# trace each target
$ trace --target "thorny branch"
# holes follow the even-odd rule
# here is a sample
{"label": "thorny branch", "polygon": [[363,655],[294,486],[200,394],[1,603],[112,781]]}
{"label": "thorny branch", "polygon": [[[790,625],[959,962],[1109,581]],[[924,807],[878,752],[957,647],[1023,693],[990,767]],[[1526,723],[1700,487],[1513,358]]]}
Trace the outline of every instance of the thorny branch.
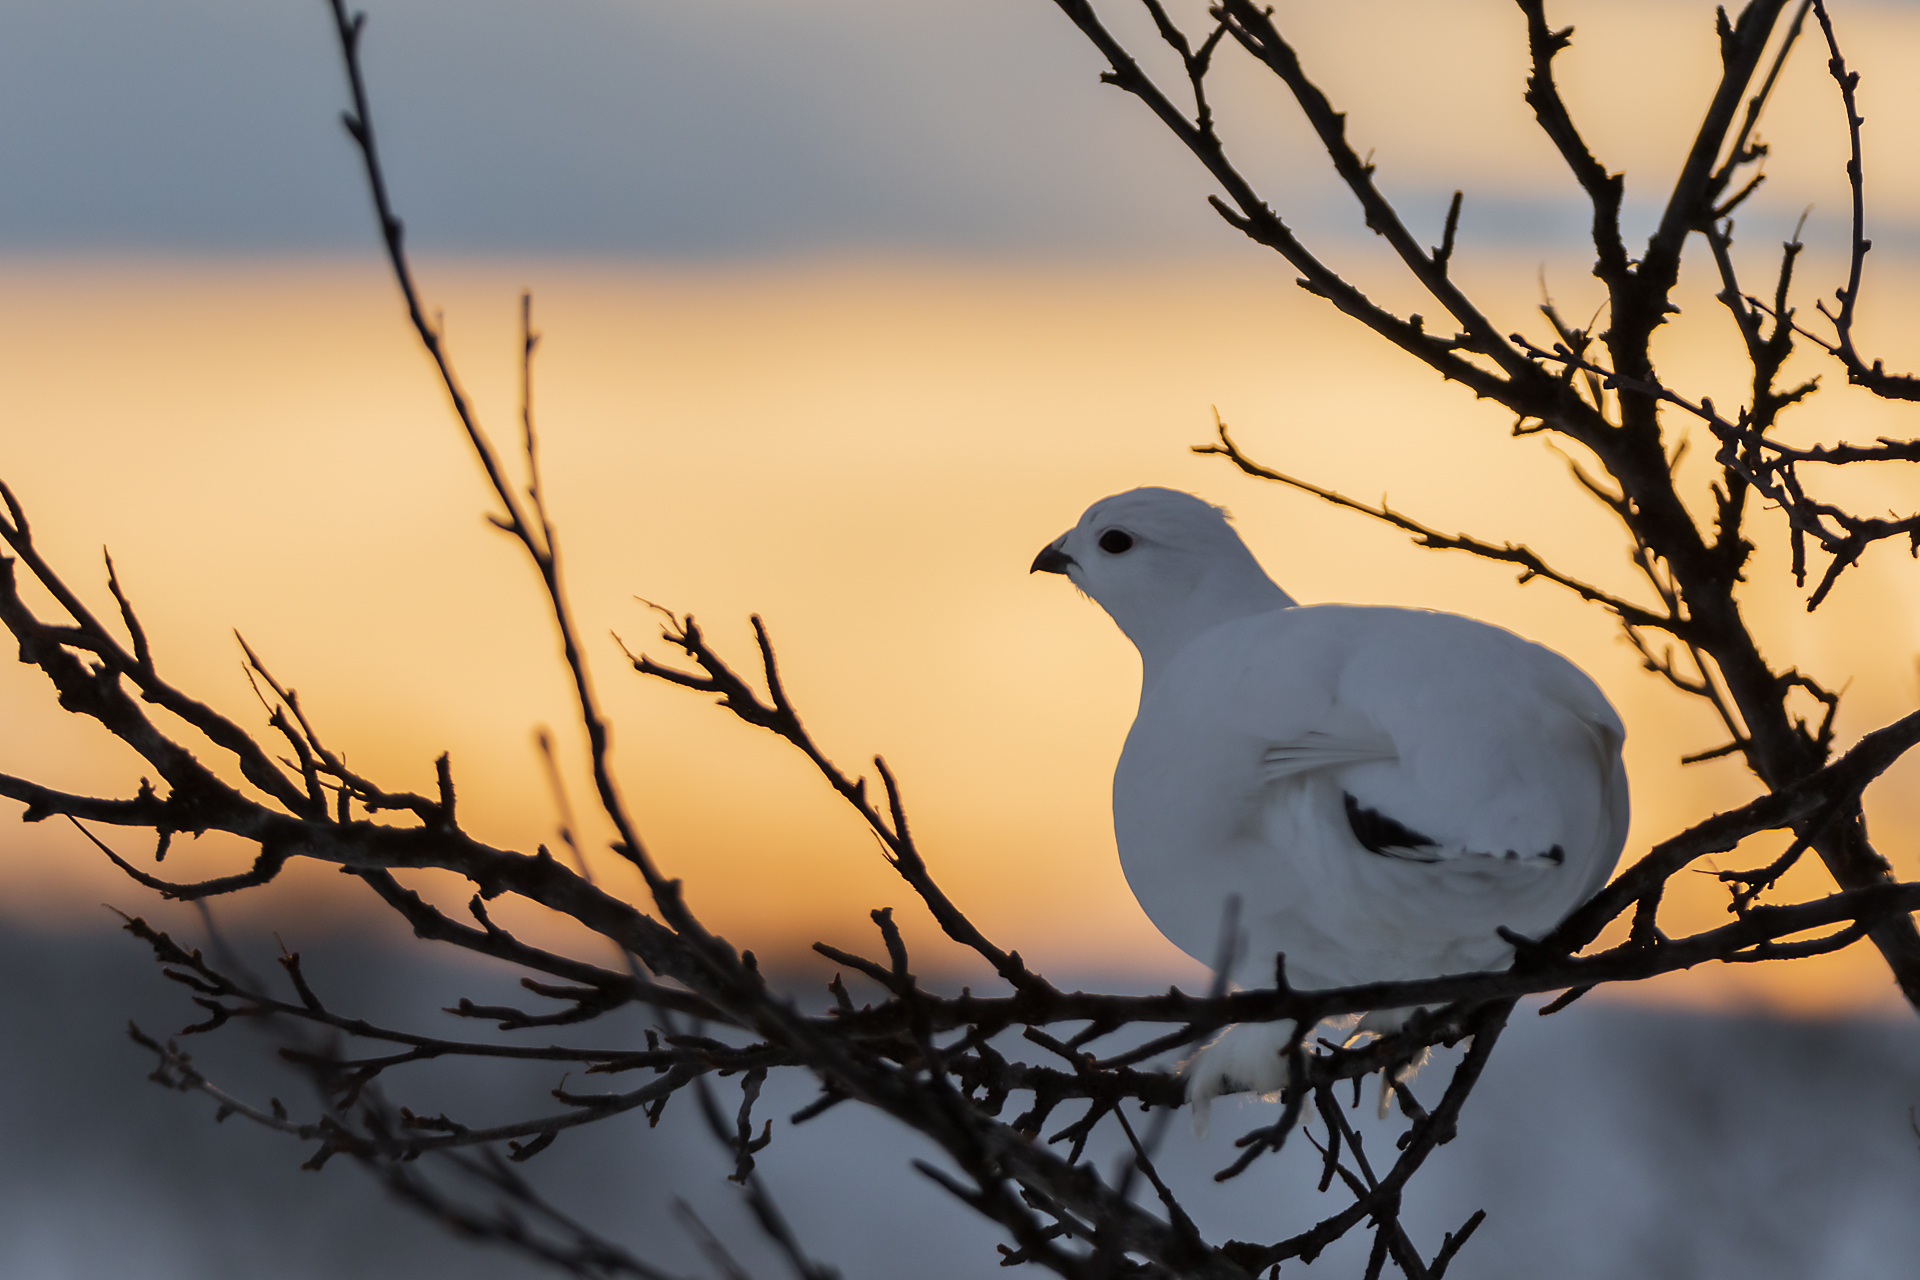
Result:
{"label": "thorny branch", "polygon": [[[298,1120],[278,1100],[252,1101],[208,1078],[177,1043],[133,1030],[164,1084],[209,1097],[217,1111],[318,1146],[310,1167],[343,1153],[438,1219],[575,1275],[664,1277],[664,1271],[572,1220],[517,1171],[572,1129],[661,1111],[689,1088],[775,1251],[802,1280],[825,1277],[754,1165],[779,1132],[762,1093],[775,1072],[804,1072],[820,1092],[789,1127],[849,1103],[875,1108],[934,1142],[947,1159],[919,1171],[1007,1232],[1004,1262],[1033,1262],[1063,1276],[1171,1275],[1243,1279],[1371,1228],[1368,1275],[1442,1276],[1485,1214],[1423,1249],[1398,1220],[1402,1194],[1434,1149],[1448,1141],[1519,997],[1560,991],[1548,1013],[1604,983],[1631,982],[1701,964],[1801,959],[1871,938],[1909,998],[1920,1003],[1920,885],[1895,883],[1863,830],[1862,793],[1920,739],[1920,712],[1892,722],[1834,757],[1835,695],[1807,676],[1767,664],[1747,628],[1737,596],[1753,546],[1744,523],[1755,495],[1785,511],[1800,574],[1808,539],[1832,557],[1810,608],[1873,541],[1920,530],[1807,498],[1796,468],[1920,460],[1915,442],[1793,446],[1774,435],[1780,416],[1815,388],[1776,385],[1800,328],[1788,303],[1798,238],[1783,251],[1770,304],[1740,288],[1730,214],[1758,188],[1759,123],[1809,6],[1778,31],[1785,0],[1755,0],[1718,27],[1722,74],[1654,233],[1636,259],[1620,227],[1624,180],[1593,155],[1553,79],[1573,32],[1552,27],[1544,0],[1519,0],[1530,51],[1524,97],[1591,208],[1595,273],[1608,291],[1609,328],[1596,334],[1542,306],[1550,340],[1503,332],[1455,278],[1465,198],[1456,191],[1437,247],[1421,246],[1270,12],[1244,0],[1220,0],[1190,36],[1164,0],[1142,0],[1156,37],[1175,57],[1189,114],[1112,34],[1088,0],[1055,1],[1107,62],[1105,80],[1144,104],[1221,186],[1213,206],[1228,223],[1286,259],[1306,288],[1434,370],[1514,414],[1517,433],[1558,432],[1599,463],[1573,477],[1619,520],[1650,603],[1558,571],[1525,545],[1447,533],[1254,462],[1221,425],[1202,453],[1398,527],[1429,548],[1462,550],[1559,585],[1614,613],[1652,671],[1713,707],[1732,740],[1693,759],[1739,752],[1762,784],[1761,795],[1654,846],[1546,939],[1515,937],[1512,969],[1317,992],[1292,989],[1278,957],[1270,989],[1124,997],[1060,989],[989,938],[941,887],[909,824],[901,781],[875,756],[879,795],[831,762],[788,697],[767,629],[755,618],[759,691],[713,648],[691,616],[666,612],[665,639],[691,666],[627,654],[638,673],[698,692],[798,749],[859,815],[945,934],[988,962],[999,986],[947,995],[914,971],[910,942],[883,907],[872,957],[820,944],[819,953],[873,982],[878,999],[858,1005],[838,975],[820,1012],[774,989],[755,956],[713,935],[643,845],[616,783],[608,732],[565,592],[559,541],[541,485],[533,408],[532,302],[522,299],[520,482],[488,439],[416,284],[381,162],[360,52],[365,19],[330,0],[352,102],[344,122],[362,160],[377,225],[406,310],[503,514],[493,516],[536,570],[574,692],[600,810],[647,886],[651,907],[640,909],[593,882],[570,816],[562,835],[576,863],[487,845],[462,828],[451,756],[439,757],[433,796],[385,789],[324,742],[308,709],[243,640],[247,671],[266,714],[262,738],[170,684],[110,558],[105,579],[125,639],[94,614],[36,547],[24,505],[1,484],[0,620],[70,711],[133,748],[151,772],[128,797],[80,795],[0,774],[0,794],[24,805],[26,821],[64,816],[135,882],[170,898],[199,901],[268,884],[297,858],[339,865],[421,937],[515,965],[537,1009],[462,1000],[445,1012],[508,1039],[443,1036],[375,1022],[326,1001],[294,952],[283,954],[280,993],[133,917],[126,924],[201,1012],[180,1038],[251,1021],[280,1029],[283,1056],[313,1078],[319,1110]],[[1279,1116],[1242,1136],[1229,1178],[1307,1134],[1327,1191],[1337,1183],[1351,1200],[1309,1230],[1281,1240],[1208,1242],[1154,1160],[1155,1134],[1184,1099],[1175,1061],[1221,1026],[1286,1017],[1299,1026]],[[1457,329],[1447,338],[1372,301],[1291,231],[1231,159],[1208,89],[1224,58],[1240,56],[1291,96],[1371,228]],[[1682,248],[1695,233],[1706,241],[1753,370],[1747,403],[1731,416],[1660,381],[1649,339],[1670,314]],[[589,1075],[642,1080],[620,1092],[553,1088],[555,1108],[486,1127],[387,1105],[381,1086],[433,1060],[548,1062]],[[1852,335],[1866,242],[1856,89],[1823,4],[1813,2],[1851,126],[1854,254],[1827,350],[1869,391],[1902,399],[1907,383],[1858,357]],[[1659,914],[1672,875],[1776,829],[1792,835],[1788,851],[1749,870],[1724,872],[1732,921],[1690,936],[1668,936]],[[102,828],[149,833],[158,863],[176,834],[231,833],[258,850],[247,868],[192,884],[161,878],[115,850]],[[486,904],[504,894],[564,915],[618,949],[613,966],[529,945],[498,924]],[[1408,1123],[1390,1165],[1376,1165],[1332,1088],[1377,1073]],[[1708,520],[1681,495],[1663,410],[1702,420],[1721,442]],[[1403,1029],[1359,1044],[1309,1046],[1308,1033],[1327,1018],[1379,1008],[1414,1009]],[[653,1025],[614,1048],[521,1039],[625,1010],[642,1010]],[[1832,871],[1835,892],[1785,905],[1759,901],[1807,851]],[[1427,1049],[1470,1041],[1429,1111],[1402,1078]],[[427,902],[401,878],[422,868],[455,872],[474,887],[464,920]],[[1083,1157],[1098,1132],[1122,1138],[1132,1158],[1110,1179]],[[694,1242],[724,1276],[742,1268],[689,1209]],[[20,569],[55,602],[46,618],[21,595]],[[1796,689],[1823,705],[1817,725],[1790,710]],[[1627,940],[1592,951],[1604,927],[1625,915]],[[1163,1108],[1144,1141],[1125,1111]],[[1135,1203],[1142,1178],[1158,1207]]]}

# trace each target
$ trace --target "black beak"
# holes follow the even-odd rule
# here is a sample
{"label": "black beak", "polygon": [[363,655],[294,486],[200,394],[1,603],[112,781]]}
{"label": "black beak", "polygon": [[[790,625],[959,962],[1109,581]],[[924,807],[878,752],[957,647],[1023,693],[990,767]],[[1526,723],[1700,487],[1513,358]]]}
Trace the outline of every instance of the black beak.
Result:
{"label": "black beak", "polygon": [[1041,550],[1032,563],[1030,572],[1045,572],[1066,574],[1068,566],[1075,565],[1076,561],[1057,546],[1051,544]]}

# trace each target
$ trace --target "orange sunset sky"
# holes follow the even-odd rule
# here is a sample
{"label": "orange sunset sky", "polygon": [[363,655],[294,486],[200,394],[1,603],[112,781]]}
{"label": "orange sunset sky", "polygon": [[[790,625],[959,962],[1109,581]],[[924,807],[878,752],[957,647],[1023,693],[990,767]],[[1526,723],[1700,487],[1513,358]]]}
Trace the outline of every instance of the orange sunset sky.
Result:
{"label": "orange sunset sky", "polygon": [[[547,485],[624,786],[656,856],[720,933],[767,953],[821,939],[865,949],[872,906],[898,907],[931,957],[945,954],[871,840],[791,749],[692,696],[628,671],[610,634],[668,658],[643,599],[695,614],[731,655],[751,663],[750,612],[766,618],[808,726],[847,770],[886,754],[938,878],[996,940],[1046,967],[1192,982],[1197,972],[1138,913],[1113,857],[1106,785],[1137,695],[1137,659],[1099,610],[1027,563],[1095,497],[1138,484],[1172,484],[1226,505],[1275,578],[1299,599],[1409,604],[1474,614],[1554,646],[1595,676],[1627,720],[1636,817],[1626,856],[1754,790],[1738,762],[1677,767],[1721,731],[1639,667],[1604,615],[1493,565],[1445,554],[1189,453],[1220,413],[1256,458],[1441,526],[1529,544],[1565,570],[1639,594],[1611,519],[1567,480],[1565,459],[1294,288],[1290,271],[1213,219],[1203,178],[1138,106],[1095,84],[1093,59],[1043,0],[897,9],[867,0],[753,0],[741,25],[585,0],[542,11],[422,0],[370,7],[371,84],[425,288],[495,439],[513,443],[518,292],[530,287],[543,342],[535,379]],[[569,698],[532,572],[482,517],[488,497],[383,271],[337,116],[341,87],[320,4],[255,7],[199,0],[145,34],[135,5],[0,6],[0,94],[35,95],[55,137],[0,142],[17,189],[0,202],[0,473],[30,511],[41,546],[98,609],[109,607],[98,555],[108,545],[175,684],[262,729],[231,633],[240,630],[359,770],[391,786],[430,790],[433,757],[450,749],[470,831],[513,848],[552,840],[556,817],[532,738],[554,728],[577,806],[588,798]],[[1409,218],[1436,238],[1449,192],[1467,191],[1457,273],[1503,326],[1539,337],[1541,289],[1582,320],[1601,300],[1580,247],[1581,204],[1521,102],[1524,26],[1509,4],[1362,3],[1278,11]],[[1644,239],[1717,69],[1709,5],[1611,2],[1551,7],[1578,32],[1562,84],[1597,153],[1628,176],[1630,236]],[[1785,574],[1780,524],[1767,515],[1748,605],[1770,657],[1844,689],[1842,744],[1920,700],[1920,569],[1882,547],[1811,617]],[[1839,5],[1848,58],[1862,71],[1875,240],[1862,331],[1894,367],[1920,363],[1920,325],[1895,304],[1920,286],[1920,179],[1905,160],[1920,132],[1920,8]],[[1817,43],[1796,50],[1765,122],[1769,183],[1741,220],[1743,267],[1757,289],[1806,208],[1803,306],[1844,278],[1845,125]],[[1267,196],[1325,256],[1394,306],[1419,309],[1269,86],[1243,75],[1224,83],[1218,108],[1241,128]],[[0,919],[90,923],[104,902],[182,922],[53,822],[0,828]],[[130,753],[59,711],[36,670],[0,667],[0,770],[69,788],[129,794],[140,772]],[[1809,964],[1706,970],[1649,984],[1638,998],[1870,1009],[1891,997],[1876,955],[1859,948]],[[1742,392],[1740,355],[1698,247],[1662,350],[1669,381],[1731,405]],[[1915,434],[1915,417],[1858,394],[1806,351],[1791,369],[1828,384],[1792,422],[1808,440]],[[362,910],[344,880],[320,868],[228,910],[298,938]],[[1873,834],[1904,878],[1920,875],[1920,767],[1907,762],[1868,793]],[[1724,892],[1705,874],[1676,882],[1674,925],[1723,921]],[[1845,489],[1862,509],[1911,511],[1920,489],[1892,470]],[[183,879],[232,866],[234,847],[178,844],[165,867]],[[1699,440],[1681,476],[1701,495],[1710,442]],[[1760,841],[1722,866],[1758,865],[1778,845]]]}

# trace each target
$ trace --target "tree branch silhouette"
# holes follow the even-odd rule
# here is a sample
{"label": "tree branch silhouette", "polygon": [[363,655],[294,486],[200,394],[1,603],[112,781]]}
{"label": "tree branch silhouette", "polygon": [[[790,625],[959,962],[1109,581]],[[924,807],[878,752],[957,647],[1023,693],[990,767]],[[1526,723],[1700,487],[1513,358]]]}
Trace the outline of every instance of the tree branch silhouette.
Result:
{"label": "tree branch silhouette", "polygon": [[[1519,938],[1512,968],[1332,990],[1293,989],[1281,956],[1265,989],[1129,996],[1061,989],[979,928],[914,838],[902,782],[876,754],[877,792],[833,763],[806,729],[759,617],[749,663],[730,663],[688,614],[664,611],[663,640],[686,666],[626,652],[637,674],[716,698],[725,712],[788,741],[856,812],[943,932],[991,966],[991,990],[948,992],[914,968],[914,943],[882,907],[869,955],[820,943],[818,953],[873,982],[878,998],[857,1005],[838,974],[817,1011],[776,986],[755,956],[711,932],[691,895],[656,866],[620,793],[608,729],[566,590],[560,539],[541,484],[534,409],[532,300],[522,298],[519,458],[496,449],[458,379],[446,339],[421,299],[381,158],[362,53],[366,19],[328,0],[347,82],[346,130],[358,151],[379,236],[404,307],[498,508],[492,519],[537,573],[611,845],[646,881],[646,903],[630,903],[548,852],[494,847],[462,826],[452,756],[437,759],[434,795],[392,790],[349,767],[290,689],[241,641],[265,729],[249,730],[171,683],[109,558],[105,578],[121,629],[102,621],[35,544],[25,506],[1,484],[0,620],[63,707],[134,750],[150,774],[119,796],[90,796],[0,774],[0,795],[24,805],[27,822],[62,816],[140,887],[180,901],[249,893],[300,860],[338,865],[419,938],[514,965],[532,1007],[462,1001],[447,1012],[511,1037],[589,1024],[617,1009],[647,1010],[645,1041],[613,1047],[442,1036],[374,1021],[319,996],[327,982],[285,953],[279,991],[129,915],[126,926],[199,1011],[172,1040],[129,1029],[156,1064],[153,1079],[312,1149],[310,1168],[345,1154],[404,1199],[465,1233],[575,1275],[663,1278],[666,1270],[576,1221],[517,1172],[571,1130],[660,1112],[677,1095],[698,1107],[777,1254],[803,1280],[827,1276],[754,1161],[775,1135],[761,1091],[774,1072],[802,1073],[820,1092],[785,1128],[842,1105],[874,1109],[930,1141],[945,1159],[915,1168],[1006,1234],[1002,1259],[1088,1280],[1144,1274],[1243,1280],[1370,1229],[1368,1276],[1442,1277],[1485,1215],[1424,1246],[1400,1223],[1401,1198],[1436,1149],[1450,1141],[1519,998],[1558,992],[1551,1013],[1591,990],[1711,963],[1793,962],[1870,939],[1908,1000],[1920,1006],[1920,885],[1897,882],[1865,834],[1862,794],[1920,740],[1920,711],[1891,722],[1835,755],[1836,693],[1764,658],[1742,607],[1756,496],[1783,509],[1802,581],[1809,538],[1831,557],[1811,608],[1872,543],[1920,531],[1806,497],[1796,467],[1920,461],[1913,441],[1801,446],[1777,437],[1779,418],[1814,391],[1777,382],[1800,328],[1788,304],[1798,240],[1783,250],[1770,303],[1740,289],[1730,213],[1758,187],[1756,127],[1812,4],[1850,122],[1854,253],[1827,349],[1856,383],[1889,398],[1916,398],[1854,350],[1854,312],[1866,248],[1856,88],[1823,3],[1754,0],[1719,22],[1720,75],[1651,236],[1635,258],[1621,231],[1622,178],[1594,156],[1553,79],[1573,33],[1552,28],[1545,0],[1522,0],[1525,99],[1592,211],[1593,270],[1609,294],[1605,331],[1571,326],[1547,303],[1541,340],[1501,328],[1453,274],[1466,199],[1456,191],[1437,248],[1420,244],[1272,13],[1245,0],[1219,0],[1190,34],[1164,0],[1142,0],[1189,111],[1112,32],[1091,0],[1054,2],[1107,62],[1102,79],[1142,103],[1220,185],[1219,216],[1297,270],[1300,285],[1442,376],[1505,408],[1522,432],[1551,431],[1585,448],[1600,468],[1572,479],[1617,519],[1639,587],[1589,583],[1557,570],[1524,544],[1449,533],[1256,462],[1225,428],[1196,451],[1403,530],[1423,547],[1464,551],[1557,584],[1612,613],[1653,672],[1713,708],[1732,740],[1692,759],[1739,753],[1758,782],[1757,796],[1657,843],[1545,939]],[[1226,1024],[1284,1018],[1299,1025],[1280,1116],[1247,1132],[1221,1178],[1235,1177],[1303,1134],[1316,1149],[1322,1191],[1346,1197],[1310,1229],[1281,1239],[1210,1241],[1154,1161],[1157,1128],[1142,1138],[1124,1108],[1181,1106],[1180,1054]],[[1407,277],[1450,319],[1451,338],[1376,303],[1291,230],[1230,155],[1208,87],[1228,57],[1277,80]],[[1752,370],[1747,403],[1729,414],[1662,381],[1652,336],[1670,317],[1683,252],[1696,234],[1707,243]],[[556,1086],[540,1112],[485,1125],[388,1106],[380,1087],[424,1062],[548,1062],[627,1085],[602,1092]],[[239,1022],[279,1028],[283,1056],[312,1076],[318,1101],[302,1118],[211,1079],[178,1044]],[[1771,830],[1790,833],[1788,851],[1722,876],[1732,920],[1689,936],[1669,936],[1659,913],[1673,875]],[[176,833],[235,835],[255,850],[246,868],[196,882],[163,878],[114,849],[119,832],[152,839],[157,862]],[[1389,1164],[1370,1155],[1332,1090],[1375,1074],[1407,1123]],[[1705,421],[1720,442],[1718,479],[1705,504],[1690,504],[1676,483],[1664,413]],[[497,922],[488,904],[504,896],[560,913],[596,937],[600,960],[533,946]],[[1355,1044],[1307,1043],[1324,1019],[1381,1008],[1414,1010],[1401,1030]],[[1468,1042],[1428,1110],[1402,1076],[1430,1048]],[[1828,868],[1834,890],[1798,902],[1760,902],[1808,851]],[[398,873],[449,871],[472,886],[465,919],[425,901]],[[690,1211],[683,1216],[702,1254],[731,1280],[740,1264]],[[1096,1134],[1122,1139],[1131,1159],[1111,1177],[1083,1157]],[[1788,704],[1796,690],[1823,704],[1815,725]],[[1627,939],[1596,950],[1603,929],[1626,916]],[[53,604],[28,602],[21,571]]]}

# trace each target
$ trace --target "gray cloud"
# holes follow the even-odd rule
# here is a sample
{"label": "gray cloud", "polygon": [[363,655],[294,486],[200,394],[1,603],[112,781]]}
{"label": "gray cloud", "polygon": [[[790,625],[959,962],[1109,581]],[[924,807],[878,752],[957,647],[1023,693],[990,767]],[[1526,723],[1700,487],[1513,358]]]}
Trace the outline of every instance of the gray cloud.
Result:
{"label": "gray cloud", "polygon": [[[1139,104],[1097,83],[1099,59],[1047,0],[360,0],[370,11],[366,58],[391,177],[416,247],[440,252],[598,254],[684,259],[840,251],[1177,255],[1237,251],[1237,239],[1203,203],[1211,182]],[[128,250],[294,252],[367,248],[373,236],[354,156],[338,121],[346,93],[323,0],[0,0],[0,252]],[[1267,85],[1235,94],[1230,113],[1242,124],[1271,105],[1276,139],[1241,156],[1290,221],[1313,237],[1360,235],[1354,204]],[[1574,247],[1588,221],[1570,181],[1498,190],[1469,187],[1463,245]],[[1379,180],[1433,239],[1451,186],[1386,167]],[[1634,185],[1628,224],[1643,234],[1659,214],[1647,184]],[[1920,240],[1904,225],[1877,231],[1891,249]]]}

